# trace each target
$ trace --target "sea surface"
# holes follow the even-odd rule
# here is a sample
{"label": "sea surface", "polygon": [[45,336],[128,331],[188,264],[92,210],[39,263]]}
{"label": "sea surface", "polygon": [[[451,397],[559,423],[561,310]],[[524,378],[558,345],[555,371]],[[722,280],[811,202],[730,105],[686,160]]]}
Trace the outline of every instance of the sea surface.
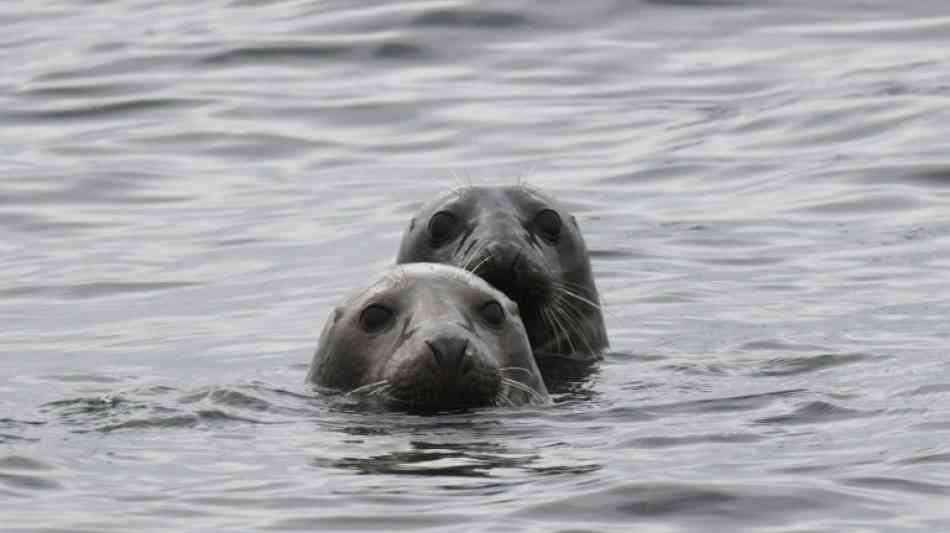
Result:
{"label": "sea surface", "polygon": [[[0,531],[18,532],[471,531],[518,532],[950,532],[950,4],[944,0],[525,0],[519,1],[11,0],[0,5]],[[427,416],[343,407],[303,383],[321,326],[335,304],[393,262],[399,237],[415,209],[436,194],[464,185],[514,184],[523,180],[567,203],[584,230],[606,314],[611,350],[591,372],[561,377],[550,407],[494,408]]]}

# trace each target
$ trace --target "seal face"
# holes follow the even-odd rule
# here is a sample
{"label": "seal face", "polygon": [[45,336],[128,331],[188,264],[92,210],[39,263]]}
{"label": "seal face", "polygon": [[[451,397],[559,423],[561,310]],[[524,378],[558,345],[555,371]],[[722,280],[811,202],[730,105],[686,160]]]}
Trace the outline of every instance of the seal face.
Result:
{"label": "seal face", "polygon": [[588,253],[576,219],[558,202],[538,191],[521,186],[502,187],[471,187],[450,192],[424,205],[413,218],[401,241],[396,263],[421,262],[437,262],[461,267],[480,276],[517,303],[535,355],[556,355],[577,360],[597,360],[608,343],[598,293],[594,282]]}
{"label": "seal face", "polygon": [[393,267],[370,287],[352,296],[335,309],[324,328],[307,377],[310,382],[330,388],[372,396],[397,406],[436,410],[498,405],[543,404],[549,402],[548,394],[533,357],[529,341],[515,303],[481,279],[464,270],[442,264],[407,264]]}

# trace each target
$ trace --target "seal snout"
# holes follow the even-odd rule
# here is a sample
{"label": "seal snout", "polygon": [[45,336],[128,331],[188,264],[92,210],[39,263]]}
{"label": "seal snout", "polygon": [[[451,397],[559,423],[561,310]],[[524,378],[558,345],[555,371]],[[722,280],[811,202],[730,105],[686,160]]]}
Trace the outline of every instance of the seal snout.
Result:
{"label": "seal snout", "polygon": [[469,339],[457,335],[447,334],[441,334],[433,337],[432,339],[424,341],[429,348],[436,363],[444,370],[456,370],[461,368],[467,356],[467,351],[469,343]]}
{"label": "seal snout", "polygon": [[551,275],[545,267],[543,262],[536,259],[531,251],[513,242],[506,241],[489,244],[485,250],[485,260],[479,263],[480,267],[473,272],[521,306],[523,312],[538,307],[548,300],[552,291],[550,279]]}
{"label": "seal snout", "polygon": [[519,268],[519,264],[522,259],[522,246],[515,243],[503,242],[490,243],[486,248],[486,254],[490,269],[502,274],[515,275]]}

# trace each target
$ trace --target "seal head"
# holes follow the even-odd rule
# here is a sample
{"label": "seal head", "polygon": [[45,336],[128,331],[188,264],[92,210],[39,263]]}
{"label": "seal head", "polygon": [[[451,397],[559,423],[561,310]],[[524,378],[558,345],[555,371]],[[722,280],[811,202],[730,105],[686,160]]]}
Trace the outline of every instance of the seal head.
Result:
{"label": "seal head", "polygon": [[457,266],[477,274],[516,302],[536,356],[551,354],[578,360],[597,360],[608,343],[598,293],[593,278],[588,252],[576,218],[554,199],[538,191],[522,186],[472,187],[455,190],[424,205],[413,218],[401,241],[396,263],[435,262]]}
{"label": "seal head", "polygon": [[368,288],[351,297],[335,309],[325,325],[307,379],[318,385],[380,399],[387,403],[412,409],[439,410],[498,405],[543,404],[550,401],[536,364],[516,304],[481,279],[464,270],[440,264],[407,264],[394,267]]}

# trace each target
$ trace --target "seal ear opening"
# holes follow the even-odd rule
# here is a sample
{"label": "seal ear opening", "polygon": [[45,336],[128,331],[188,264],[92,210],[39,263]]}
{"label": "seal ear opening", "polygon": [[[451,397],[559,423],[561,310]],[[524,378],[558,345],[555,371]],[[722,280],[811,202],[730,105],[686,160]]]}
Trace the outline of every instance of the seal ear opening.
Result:
{"label": "seal ear opening", "polygon": [[340,317],[341,319],[345,311],[340,307],[336,307],[333,311],[332,318],[331,320],[334,324],[339,321]]}

